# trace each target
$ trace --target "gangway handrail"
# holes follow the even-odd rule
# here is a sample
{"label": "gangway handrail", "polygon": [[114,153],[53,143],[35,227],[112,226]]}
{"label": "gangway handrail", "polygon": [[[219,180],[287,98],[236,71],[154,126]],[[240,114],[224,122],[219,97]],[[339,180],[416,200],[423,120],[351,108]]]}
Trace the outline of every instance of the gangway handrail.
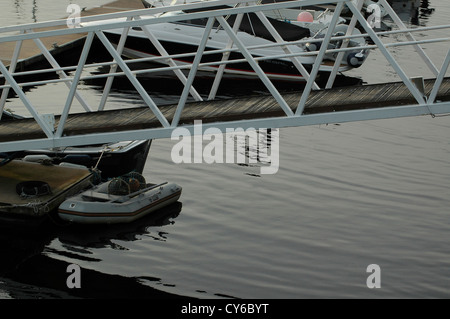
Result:
{"label": "gangway handrail", "polygon": [[[66,66],[68,67],[50,68],[30,71],[12,72],[11,76],[17,76],[34,75],[46,73],[52,73],[60,71],[72,71],[76,70],[76,66]],[[423,40],[407,41],[396,43],[386,43],[384,47],[389,48],[419,44],[426,44],[450,41],[450,37],[445,38],[427,39]],[[178,58],[195,56],[195,53],[188,53],[184,54],[173,54],[166,57],[159,56],[123,61],[127,64],[145,62],[150,62],[170,58],[174,59]],[[255,57],[255,61],[260,61],[272,59],[303,56],[314,56],[319,51],[309,51],[300,53],[271,55],[260,57]],[[173,67],[159,67],[148,69],[134,70],[132,74],[154,73],[179,69],[190,69],[189,65],[178,65]],[[29,82],[20,82],[21,87],[40,85],[50,83],[69,82],[74,79],[68,76],[67,78]],[[358,46],[349,48],[329,49],[324,52],[328,53],[334,53],[351,51],[355,50],[372,49],[376,49],[377,45],[368,45],[364,46]],[[200,63],[198,67],[213,66],[228,64],[241,63],[246,61],[246,59],[233,59],[233,60],[210,62]],[[84,76],[79,80],[89,80],[103,78],[113,76],[124,76],[125,72],[115,72],[117,73],[90,75],[92,76]],[[110,66],[115,64],[115,62],[104,62],[100,63],[85,64],[85,68],[95,68],[105,66]],[[208,55],[227,52],[237,52],[238,48],[230,48],[232,49],[214,50],[204,52],[204,55]],[[250,46],[247,48],[252,49],[264,47],[273,47],[283,45],[278,43],[268,45]],[[362,37],[359,35],[355,36],[344,36],[332,37],[331,40],[339,40],[357,37]],[[0,89],[11,87],[10,85],[0,85]],[[295,43],[306,43],[307,41],[295,41]],[[308,41],[308,42],[321,41],[321,39]],[[0,79],[5,77],[0,74]],[[285,45],[291,45],[294,43],[288,43]]]}

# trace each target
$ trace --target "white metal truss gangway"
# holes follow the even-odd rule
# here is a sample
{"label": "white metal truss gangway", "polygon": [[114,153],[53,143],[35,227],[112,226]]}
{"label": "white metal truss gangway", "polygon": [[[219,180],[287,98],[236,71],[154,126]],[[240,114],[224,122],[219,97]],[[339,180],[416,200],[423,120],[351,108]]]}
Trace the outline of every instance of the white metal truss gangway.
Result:
{"label": "white metal truss gangway", "polygon": [[[166,138],[170,137],[174,129],[181,126],[195,133],[194,123],[182,120],[194,107],[186,107],[189,94],[200,104],[205,103],[214,108],[214,99],[226,65],[243,61],[248,64],[266,87],[279,112],[269,116],[243,117],[235,116],[228,120],[210,120],[202,126],[203,130],[214,127],[225,132],[227,128],[271,128],[310,125],[424,115],[450,114],[450,103],[446,92],[443,98],[437,98],[441,91],[450,62],[450,48],[443,53],[442,65],[436,66],[421,47],[425,44],[439,42],[448,43],[450,37],[417,39],[415,33],[424,34],[431,30],[449,30],[450,25],[408,28],[397,15],[386,0],[379,0],[378,5],[382,7],[396,26],[392,31],[376,32],[364,17],[363,0],[310,0],[292,1],[263,4],[253,1],[229,0],[217,0],[122,12],[81,18],[79,27],[69,28],[64,20],[38,23],[0,28],[0,46],[6,43],[14,43],[15,48],[9,67],[0,61],[1,85],[0,111],[4,110],[9,93],[12,89],[31,115],[26,124],[32,120],[42,135],[29,137],[26,133],[26,125],[19,126],[20,121],[0,121],[0,151],[5,152],[41,148],[50,148],[94,144],[128,140]],[[365,44],[355,48],[362,50],[379,50],[396,73],[412,98],[407,104],[364,107],[347,110],[309,113],[305,111],[312,95],[320,89],[316,82],[324,58],[327,54],[335,53],[335,62],[330,73],[327,88],[331,88],[346,52],[356,49],[347,47],[350,39],[369,37],[373,44]],[[125,129],[67,134],[67,128],[74,99],[78,100],[88,115],[94,118],[107,110],[107,101],[114,79],[119,76],[126,76],[142,99],[152,116],[153,125]],[[317,50],[296,53],[291,49],[293,45],[304,44],[306,40],[285,41],[269,21],[265,13],[269,11],[325,4],[333,4],[335,8],[328,28],[321,39],[310,39],[306,41],[321,43]],[[206,22],[197,47],[190,53],[170,54],[152,31],[153,25],[204,18]],[[173,72],[184,85],[178,101],[168,114],[167,108],[157,105],[136,75],[162,70]],[[276,58],[290,59],[305,81],[304,88],[288,101],[278,90],[260,66],[261,61]],[[252,50],[258,49],[241,40],[236,34],[243,17],[251,13],[255,14],[275,40],[269,46],[281,46],[283,54],[276,56],[255,56]],[[80,58],[73,66],[61,67],[41,39],[74,34],[86,35]],[[389,49],[397,46],[412,46],[416,50],[418,60],[423,61],[433,76],[427,83],[432,85],[429,91],[424,90],[407,75]],[[68,87],[67,99],[60,101],[60,109],[53,114],[44,114],[26,92],[27,87],[63,81]],[[122,55],[130,30],[138,28],[142,30],[161,56],[126,59]],[[15,72],[23,42],[30,40],[34,42],[51,65],[51,69]],[[99,105],[93,106],[83,96],[80,84],[85,80],[96,78],[107,79]],[[214,66],[216,71],[208,99],[204,101],[193,85],[199,69]],[[111,61],[92,64],[86,63],[95,37],[99,40],[111,56]],[[215,32],[218,27],[228,34],[228,44],[221,50],[206,50],[211,33]],[[335,34],[334,30],[344,8],[352,14],[346,34]],[[164,60],[162,67],[140,70],[131,68],[132,63],[158,60]],[[58,74],[58,79],[18,82],[17,77],[31,75],[42,76],[51,72]],[[383,36],[396,33],[405,35],[408,40],[395,43],[383,43]],[[117,44],[112,44],[105,31],[118,28],[123,30]],[[110,67],[110,72],[105,74],[88,74],[84,72],[88,67]],[[315,62],[307,68],[300,60],[301,56],[315,56]],[[213,52],[220,55],[220,60],[203,62],[201,58]],[[176,61],[183,57],[191,57],[191,64],[181,64]],[[363,30],[362,34],[354,35],[353,30],[358,24]],[[236,61],[229,57],[236,51],[242,57]],[[234,25],[230,25],[228,18],[232,15],[236,17]],[[330,48],[329,44],[339,42],[340,46]],[[184,9],[183,14],[166,14],[179,12]]]}

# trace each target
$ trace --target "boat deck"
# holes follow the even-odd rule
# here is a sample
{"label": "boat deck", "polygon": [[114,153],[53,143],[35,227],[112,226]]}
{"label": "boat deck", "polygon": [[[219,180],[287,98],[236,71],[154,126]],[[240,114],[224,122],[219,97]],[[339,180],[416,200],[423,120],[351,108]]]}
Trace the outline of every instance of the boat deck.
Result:
{"label": "boat deck", "polygon": [[[91,172],[86,169],[45,165],[38,163],[25,162],[20,160],[14,160],[0,167],[0,214],[12,214],[39,218],[58,207],[61,202],[67,197],[75,194],[90,185]],[[26,198],[20,196],[16,191],[16,187],[19,183],[27,181],[41,181],[46,183],[50,186],[51,194]]]}
{"label": "boat deck", "polygon": [[[336,88],[325,90],[312,91],[303,114],[313,114],[390,107],[399,107],[405,105],[417,104],[405,85],[401,82]],[[208,123],[277,117],[286,116],[279,105],[271,95],[260,95],[241,98],[236,98],[225,100],[208,101],[187,103],[183,111],[179,124],[193,124],[195,120],[200,120],[204,123]],[[66,123],[64,132],[66,136],[145,129],[162,127],[159,121],[148,107],[135,108],[85,113],[70,114]],[[2,122],[0,126],[0,142],[9,142],[14,141],[45,138],[44,134],[33,118]],[[440,89],[436,100],[445,101],[450,101],[450,78],[445,78]],[[295,111],[302,92],[290,92],[282,95],[290,107]],[[170,122],[175,114],[176,105],[159,106],[161,111]],[[434,80],[425,80],[425,94],[429,94],[434,84]],[[56,116],[56,126],[60,117]]]}

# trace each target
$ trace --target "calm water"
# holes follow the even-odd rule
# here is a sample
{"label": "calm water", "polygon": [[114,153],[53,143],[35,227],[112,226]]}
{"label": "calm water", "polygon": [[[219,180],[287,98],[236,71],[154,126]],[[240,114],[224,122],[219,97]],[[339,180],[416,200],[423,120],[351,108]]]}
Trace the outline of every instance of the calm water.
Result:
{"label": "calm water", "polygon": [[[450,230],[449,216],[450,198],[450,117],[421,117],[284,129],[280,129],[280,169],[276,175],[260,175],[258,165],[212,164],[173,164],[170,151],[176,142],[167,139],[154,141],[144,173],[147,179],[157,181],[173,181],[184,187],[180,205],[173,207],[157,220],[144,220],[132,225],[91,229],[66,228],[53,230],[39,237],[1,234],[0,298],[45,298],[121,296],[128,297],[166,297],[177,295],[205,298],[237,297],[242,298],[450,298],[450,249],[448,245]],[[47,9],[51,1],[34,1],[35,6],[19,1],[1,1],[1,25],[15,23],[22,17],[29,21],[59,17],[65,9],[64,1],[58,2],[61,8]],[[348,74],[369,83],[397,80],[380,53],[374,52],[363,67]],[[450,4],[447,0],[431,0],[430,5],[435,11],[419,18],[420,25],[447,24]],[[427,75],[426,69],[410,49],[394,49],[394,56],[410,56],[403,66],[410,76]],[[66,267],[73,263],[81,266],[82,289],[73,292],[66,288]],[[366,287],[367,267],[372,263],[381,267],[381,289],[370,289]],[[47,97],[67,94],[59,85],[35,89],[29,94],[49,104]],[[424,47],[436,64],[440,65],[449,45],[445,44]],[[124,104],[131,93],[125,90],[116,90],[111,103]],[[96,88],[86,85],[85,92],[93,102],[98,101],[101,95]],[[20,109],[18,100],[12,99],[7,107]],[[171,98],[161,93],[160,99]]]}

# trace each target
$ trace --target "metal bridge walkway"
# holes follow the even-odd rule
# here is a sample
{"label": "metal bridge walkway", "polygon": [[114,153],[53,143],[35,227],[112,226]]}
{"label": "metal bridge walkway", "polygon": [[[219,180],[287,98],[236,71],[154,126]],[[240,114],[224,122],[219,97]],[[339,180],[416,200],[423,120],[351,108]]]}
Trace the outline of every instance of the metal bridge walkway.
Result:
{"label": "metal bridge walkway", "polygon": [[[64,20],[0,28],[0,45],[13,43],[14,51],[8,68],[0,59],[0,90],[0,115],[8,106],[8,97],[11,89],[31,115],[29,119],[0,122],[0,152],[7,152],[40,148],[51,148],[143,139],[170,138],[174,129],[181,127],[195,133],[195,120],[202,120],[202,129],[215,128],[225,132],[229,128],[270,128],[311,125],[412,116],[450,114],[450,85],[448,75],[450,60],[450,50],[448,45],[441,46],[439,52],[442,56],[437,67],[425,51],[423,45],[449,42],[448,32],[450,25],[409,27],[404,24],[386,0],[379,0],[376,5],[381,6],[396,26],[392,31],[375,31],[364,16],[363,0],[302,0],[264,4],[251,0],[217,0],[189,4],[121,12],[81,18],[79,27],[69,29]],[[357,50],[378,50],[385,59],[382,63],[390,65],[400,82],[320,90],[316,80],[325,57],[330,54],[336,56],[325,88],[331,88],[342,65],[345,52]],[[335,4],[330,23],[320,38],[285,42],[266,16],[265,12],[305,6]],[[225,65],[246,62],[268,91],[267,95],[217,101],[215,96],[222,79]],[[207,21],[196,48],[191,52],[171,55],[155,35],[152,26],[161,23],[183,22],[194,19]],[[184,86],[177,104],[166,106],[157,104],[140,81],[139,74],[172,71]],[[292,63],[304,80],[302,92],[280,93],[259,64],[261,60],[281,58]],[[61,67],[43,42],[56,36],[86,35],[80,56],[71,66]],[[51,83],[64,83],[69,88],[66,100],[54,102],[59,106],[53,114],[43,114],[27,94],[27,87],[37,87]],[[133,86],[146,107],[130,109],[106,110],[113,82],[117,76],[125,76]],[[251,13],[255,15],[275,40],[268,45],[251,45],[240,40],[237,31],[244,16]],[[16,71],[23,44],[31,39],[52,67],[45,69],[21,72]],[[129,32],[138,29],[159,53],[158,57],[123,59]],[[394,57],[390,50],[399,47],[411,47],[417,54],[417,61],[425,65],[431,76],[423,82],[401,66],[401,57]],[[95,107],[82,97],[81,82],[95,78],[106,79],[100,104]],[[197,71],[215,67],[215,77],[206,102],[194,88]],[[95,37],[110,55],[107,62],[86,64]],[[226,32],[228,43],[220,50],[205,50],[211,35],[219,29]],[[334,31],[344,7],[352,15],[345,35]],[[319,41],[318,50],[293,53],[291,47]],[[138,62],[154,62],[158,58],[163,67],[135,70],[131,64]],[[268,46],[277,47],[282,52],[262,57],[255,55],[254,51]],[[118,29],[122,32],[117,43],[113,43],[105,34],[112,29]],[[373,43],[348,48],[350,40],[363,37]],[[74,115],[71,109],[75,98],[86,112]],[[93,74],[88,70],[109,67],[109,73]],[[19,83],[20,77],[30,75],[40,80]],[[212,53],[220,57],[215,61],[203,61],[202,57]],[[176,63],[182,57],[190,57],[193,62],[187,65]],[[427,31],[440,30],[443,35],[426,37]],[[312,57],[313,64],[303,65],[304,57]],[[358,22],[364,33],[353,34]],[[385,35],[394,35],[395,42],[387,42]],[[45,80],[48,73],[57,75],[57,79]],[[232,53],[240,53],[240,59],[231,59]],[[236,16],[231,26],[227,17]],[[186,103],[190,95],[196,102]]]}
{"label": "metal bridge walkway", "polygon": [[[414,98],[402,81],[393,83],[345,87],[314,91],[312,92],[304,110],[302,117],[308,118],[306,115],[332,113],[338,118],[340,112],[361,110],[384,111],[386,117],[394,116],[398,117],[402,116],[402,106],[415,104]],[[180,125],[193,125],[195,120],[202,120],[203,124],[222,123],[233,121],[253,120],[267,118],[282,117],[284,112],[280,109],[278,103],[270,94],[231,99],[187,103],[180,119]],[[65,136],[72,136],[97,133],[136,131],[161,127],[161,123],[149,108],[144,107],[73,114],[69,114],[65,128]],[[8,142],[29,139],[40,139],[45,137],[41,129],[33,119],[23,119],[4,122],[0,127],[0,142]],[[435,99],[443,102],[450,101],[450,78],[445,78]],[[299,92],[290,92],[282,95],[294,113],[297,107]],[[168,120],[172,122],[177,105],[160,106],[161,111]],[[418,106],[416,109],[417,115],[432,115],[432,111],[426,107]],[[435,80],[425,80],[425,92],[427,96],[431,93]],[[364,111],[360,114],[364,120]],[[404,116],[411,116],[410,111]],[[387,112],[386,108],[390,108],[391,112]],[[59,116],[56,125],[58,125]]]}

